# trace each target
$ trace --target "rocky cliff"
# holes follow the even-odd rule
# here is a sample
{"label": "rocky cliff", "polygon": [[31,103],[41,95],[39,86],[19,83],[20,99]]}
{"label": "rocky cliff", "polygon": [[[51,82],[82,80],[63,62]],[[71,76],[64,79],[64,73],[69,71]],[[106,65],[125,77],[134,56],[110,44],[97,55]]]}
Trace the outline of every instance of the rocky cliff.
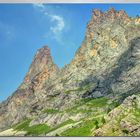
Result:
{"label": "rocky cliff", "polygon": [[[117,11],[111,7],[107,12],[103,12],[97,9],[93,10],[91,20],[88,22],[85,37],[80,48],[79,48],[70,64],[59,70],[52,60],[49,48],[46,46],[38,50],[28,71],[23,82],[15,92],[5,101],[0,104],[0,130],[2,131],[11,128],[14,133],[10,135],[16,135],[16,131],[23,131],[25,132],[19,135],[45,135],[52,136],[56,135],[69,136],[110,135],[115,131],[114,135],[130,135],[129,129],[126,133],[119,130],[123,127],[122,121],[120,121],[116,124],[122,123],[120,129],[104,132],[110,123],[106,124],[108,119],[104,117],[110,118],[108,113],[112,112],[113,115],[118,106],[122,106],[125,107],[123,104],[124,99],[128,99],[135,94],[139,94],[140,90],[140,75],[139,71],[140,67],[140,17],[133,18],[129,17],[123,10]],[[131,134],[132,135],[139,135],[138,131]],[[139,104],[136,109],[139,110]],[[121,111],[121,108],[117,109]],[[116,120],[115,116],[113,120]],[[140,123],[139,119],[137,123]],[[115,129],[114,127],[109,129]],[[4,133],[0,134],[4,136]]]}

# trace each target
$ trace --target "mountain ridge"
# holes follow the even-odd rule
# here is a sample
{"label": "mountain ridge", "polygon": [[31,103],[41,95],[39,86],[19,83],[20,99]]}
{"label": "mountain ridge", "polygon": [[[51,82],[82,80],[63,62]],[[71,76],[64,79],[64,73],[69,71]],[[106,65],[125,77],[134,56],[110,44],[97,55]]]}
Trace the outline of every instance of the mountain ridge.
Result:
{"label": "mountain ridge", "polygon": [[[101,110],[106,114],[106,110],[110,104],[108,100],[117,102],[120,106],[124,99],[131,95],[139,93],[140,78],[139,71],[140,65],[139,61],[140,57],[140,35],[139,31],[140,27],[140,17],[130,18],[123,10],[117,11],[112,8],[105,12],[95,9],[94,10],[91,19],[88,23],[84,40],[81,46],[75,54],[75,56],[70,63],[61,69],[56,66],[51,58],[50,49],[46,46],[38,50],[28,71],[22,83],[9,99],[0,104],[0,129],[1,131],[9,128],[26,118],[32,119],[29,126],[39,125],[44,123],[52,127],[59,125],[73,117],[73,121],[80,121],[84,118],[88,118],[87,114],[82,112],[74,114],[72,112],[72,108],[81,102],[81,107],[89,109],[91,117],[97,111],[102,117]],[[87,106],[88,102],[97,102],[98,100],[107,103],[94,109],[95,104],[90,108]],[[87,99],[92,101],[84,101]],[[112,111],[115,107],[115,106],[112,107]],[[71,110],[68,113],[67,110]],[[77,116],[81,114],[81,116]]]}

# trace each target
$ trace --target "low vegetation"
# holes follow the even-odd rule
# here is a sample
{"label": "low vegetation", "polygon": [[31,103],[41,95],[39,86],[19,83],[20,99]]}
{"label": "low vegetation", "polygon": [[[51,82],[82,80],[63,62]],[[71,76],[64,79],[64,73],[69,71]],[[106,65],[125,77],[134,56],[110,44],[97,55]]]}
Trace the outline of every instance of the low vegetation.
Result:
{"label": "low vegetation", "polygon": [[[74,107],[68,109],[63,111],[60,111],[56,109],[47,109],[43,110],[43,113],[48,113],[54,115],[61,112],[62,113],[69,113],[72,115],[80,113],[81,114],[86,114],[86,118],[80,118],[79,120],[75,121],[71,119],[69,119],[66,121],[58,125],[51,127],[50,127],[46,124],[42,124],[34,125],[30,127],[29,125],[31,121],[30,119],[26,119],[19,123],[13,126],[14,129],[20,131],[27,131],[26,136],[38,136],[43,135],[43,136],[60,128],[68,124],[72,124],[73,126],[73,127],[66,130],[65,130],[61,133],[56,134],[56,136],[88,136],[97,135],[93,132],[103,127],[109,122],[106,122],[105,117],[107,117],[107,114],[112,111],[115,107],[122,109],[119,102],[116,100],[112,101],[108,98],[104,97],[99,97],[101,98],[91,99],[82,99],[78,101],[77,102]],[[137,106],[137,104],[134,104],[133,107],[134,108],[129,111],[129,117],[122,112],[122,114],[118,116],[116,116],[116,119],[115,124],[111,125],[109,130],[107,127],[105,135],[114,136],[122,135],[126,136],[131,135],[131,134],[127,128],[126,129],[124,128],[120,129],[120,124],[122,120],[123,119],[136,125],[138,121],[139,123],[140,121],[140,110]],[[77,125],[74,125],[74,124],[78,122],[81,122]],[[133,118],[135,118],[135,122],[134,120]]]}
{"label": "low vegetation", "polygon": [[68,94],[75,92],[86,91],[90,90],[91,86],[91,83],[88,83],[84,85],[75,89],[71,89],[64,91],[67,95]]}
{"label": "low vegetation", "polygon": [[68,124],[74,123],[74,121],[70,119],[54,127],[50,127],[46,124],[41,124],[30,126],[29,125],[31,121],[30,119],[25,119],[27,120],[24,120],[21,122],[13,126],[13,129],[19,131],[26,131],[26,136],[35,136],[44,135],[59,128],[64,126]]}
{"label": "low vegetation", "polygon": [[43,112],[42,113],[54,114],[59,112],[59,110],[55,109],[45,109],[41,111]]}
{"label": "low vegetation", "polygon": [[88,119],[79,125],[73,128],[67,130],[62,133],[61,136],[90,136],[92,135],[92,131],[95,129],[97,129],[102,125],[106,122],[105,121],[103,117],[100,117],[96,119],[95,118],[91,119]]}
{"label": "low vegetation", "polygon": [[26,135],[31,136],[29,135],[33,136],[37,136],[42,134],[46,134],[50,129],[50,127],[45,124],[34,125],[30,127],[29,128],[29,124],[31,120],[27,119],[28,120],[25,120],[18,124],[13,127],[14,130],[21,131],[26,131],[27,132]]}

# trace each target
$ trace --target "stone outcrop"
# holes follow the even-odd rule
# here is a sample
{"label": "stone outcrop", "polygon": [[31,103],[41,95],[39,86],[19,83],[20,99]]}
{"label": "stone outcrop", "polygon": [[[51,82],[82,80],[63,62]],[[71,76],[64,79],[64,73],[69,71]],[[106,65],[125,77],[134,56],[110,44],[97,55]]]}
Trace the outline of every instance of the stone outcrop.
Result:
{"label": "stone outcrop", "polygon": [[98,129],[93,132],[93,135],[98,136],[139,136],[140,134],[140,119],[139,115],[140,107],[140,96],[138,95],[133,95],[128,97],[127,97],[121,105],[113,110],[107,115],[105,120],[106,122],[102,127]]}

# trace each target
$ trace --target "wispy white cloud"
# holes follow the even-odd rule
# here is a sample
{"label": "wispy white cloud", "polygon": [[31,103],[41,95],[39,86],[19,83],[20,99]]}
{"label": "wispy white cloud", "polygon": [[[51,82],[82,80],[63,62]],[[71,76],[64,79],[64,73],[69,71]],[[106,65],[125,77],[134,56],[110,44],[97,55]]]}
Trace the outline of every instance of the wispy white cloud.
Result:
{"label": "wispy white cloud", "polygon": [[45,10],[45,6],[41,3],[37,3],[33,4],[33,7],[36,8],[40,8],[41,11],[44,11]]}
{"label": "wispy white cloud", "polygon": [[61,41],[61,34],[65,26],[65,24],[64,20],[61,16],[55,15],[51,15],[51,21],[56,23],[55,26],[51,26],[50,29],[55,36],[55,40],[56,39],[59,41]]}
{"label": "wispy white cloud", "polygon": [[[62,15],[55,14],[50,11],[49,10],[47,6],[43,4],[33,4],[33,7],[40,11],[43,15],[48,17],[49,18],[51,23],[53,23],[53,25],[50,25],[50,31],[52,35],[53,38],[60,42],[62,42],[62,36],[65,26],[65,22],[63,17],[62,16]],[[45,36],[47,36],[46,34]]]}
{"label": "wispy white cloud", "polygon": [[52,15],[52,18],[51,16],[52,21],[56,21],[56,23],[57,21],[56,26],[50,28],[54,34],[58,34],[57,33],[62,31],[65,25],[64,21],[62,17],[56,15]]}

